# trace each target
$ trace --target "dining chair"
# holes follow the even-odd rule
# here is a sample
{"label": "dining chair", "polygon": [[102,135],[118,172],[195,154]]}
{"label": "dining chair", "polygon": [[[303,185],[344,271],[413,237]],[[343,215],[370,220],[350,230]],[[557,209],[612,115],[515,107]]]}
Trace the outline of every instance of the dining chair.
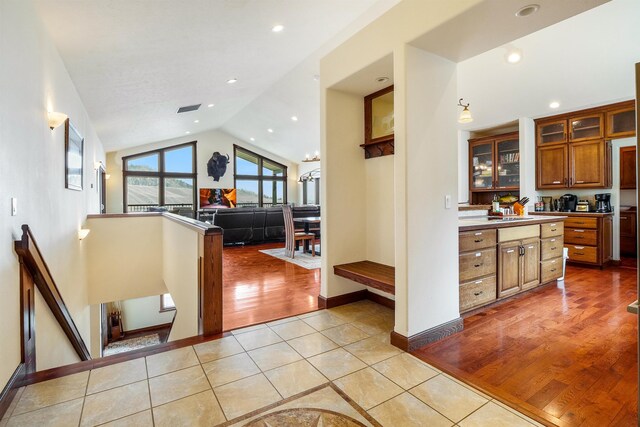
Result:
{"label": "dining chair", "polygon": [[312,256],[315,256],[315,234],[311,233],[295,232],[291,206],[287,205],[282,205],[285,230],[285,256],[293,258],[295,257],[296,242],[310,240],[312,249]]}

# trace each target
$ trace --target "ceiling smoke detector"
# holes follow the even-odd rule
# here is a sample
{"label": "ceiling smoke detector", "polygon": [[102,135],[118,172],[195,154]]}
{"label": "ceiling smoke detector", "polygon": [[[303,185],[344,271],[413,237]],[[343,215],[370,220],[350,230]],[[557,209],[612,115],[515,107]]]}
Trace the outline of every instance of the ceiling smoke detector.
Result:
{"label": "ceiling smoke detector", "polygon": [[522,7],[515,14],[515,16],[520,17],[526,17],[531,15],[537,12],[540,8],[541,7],[537,4],[533,4]]}

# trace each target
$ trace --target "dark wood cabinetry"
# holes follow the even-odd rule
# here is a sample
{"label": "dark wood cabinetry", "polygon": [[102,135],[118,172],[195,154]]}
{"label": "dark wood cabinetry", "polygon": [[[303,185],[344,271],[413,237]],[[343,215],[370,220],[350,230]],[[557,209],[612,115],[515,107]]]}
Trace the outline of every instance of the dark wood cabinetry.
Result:
{"label": "dark wood cabinetry", "polygon": [[635,145],[630,147],[620,147],[620,189],[636,189],[636,149]]}
{"label": "dark wood cabinetry", "polygon": [[635,106],[633,100],[610,105],[536,120],[536,189],[588,188],[593,189],[612,188],[611,148],[610,139],[635,135]]}
{"label": "dark wood cabinetry", "polygon": [[498,253],[498,298],[503,298],[527,289],[537,286],[540,282],[540,242],[538,238],[530,238],[522,240],[504,242],[499,244]]}
{"label": "dark wood cabinetry", "polygon": [[470,169],[469,174],[470,202],[475,203],[490,201],[492,195],[488,193],[511,191],[515,192],[519,191],[520,181],[520,161],[519,138],[518,131],[505,134],[469,139],[469,161]]}
{"label": "dark wood cabinetry", "polygon": [[626,256],[631,256],[635,257],[637,254],[637,229],[636,224],[637,212],[634,210],[620,210],[620,254]]}

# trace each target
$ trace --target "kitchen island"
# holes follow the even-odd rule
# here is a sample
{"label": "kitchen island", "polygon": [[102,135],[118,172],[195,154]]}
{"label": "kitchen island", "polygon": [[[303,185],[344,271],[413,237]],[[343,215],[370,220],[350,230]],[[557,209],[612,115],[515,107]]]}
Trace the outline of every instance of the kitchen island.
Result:
{"label": "kitchen island", "polygon": [[463,313],[480,308],[536,287],[556,280],[562,276],[562,254],[564,235],[564,216],[540,216],[536,215],[517,217],[459,217],[459,294],[460,312]]}

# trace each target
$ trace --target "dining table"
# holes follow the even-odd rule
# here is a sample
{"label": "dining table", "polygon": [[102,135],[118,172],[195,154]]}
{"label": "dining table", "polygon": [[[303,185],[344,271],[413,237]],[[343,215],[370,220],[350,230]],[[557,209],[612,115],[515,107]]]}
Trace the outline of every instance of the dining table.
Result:
{"label": "dining table", "polygon": [[[312,224],[321,224],[321,217],[300,217],[298,218],[293,218],[294,222],[302,223],[304,227],[304,233],[311,233],[310,228]],[[306,253],[311,253],[309,245],[309,240],[305,240],[303,244],[303,251]],[[320,255],[319,244],[318,249],[315,251],[316,255]]]}

